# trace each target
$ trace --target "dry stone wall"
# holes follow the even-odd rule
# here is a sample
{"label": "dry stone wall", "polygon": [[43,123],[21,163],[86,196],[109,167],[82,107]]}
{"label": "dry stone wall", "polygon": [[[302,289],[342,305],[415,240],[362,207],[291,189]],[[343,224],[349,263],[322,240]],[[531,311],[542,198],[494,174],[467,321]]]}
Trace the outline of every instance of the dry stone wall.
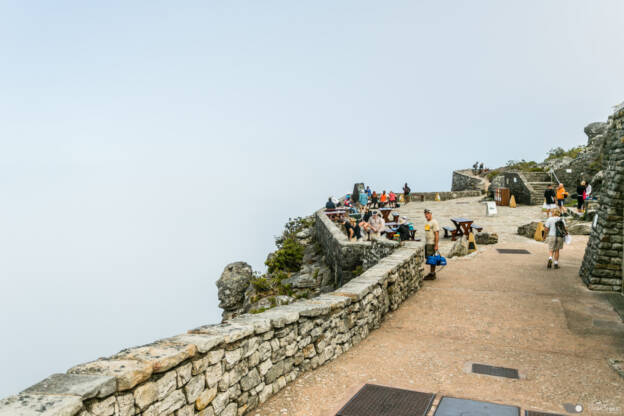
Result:
{"label": "dry stone wall", "polygon": [[604,137],[605,142],[602,157],[604,169],[604,181],[598,196],[600,204],[597,213],[597,218],[589,239],[580,271],[581,277],[590,289],[608,291],[623,291],[623,270],[622,266],[623,256],[624,232],[624,109],[620,108],[609,118],[607,127]]}
{"label": "dry stone wall", "polygon": [[424,254],[422,243],[406,243],[377,262],[374,266],[335,291],[315,298],[277,307],[255,315],[246,314],[216,325],[208,325],[147,345],[124,350],[113,356],[73,367],[65,374],[56,374],[19,394],[0,401],[0,416],[234,416],[246,414],[305,372],[318,367],[346,352],[379,326],[388,312],[396,310],[405,299],[419,289],[422,283]]}
{"label": "dry stone wall", "polygon": [[472,175],[470,170],[461,170],[459,171],[454,171],[452,178],[452,184],[451,191],[460,191],[475,190],[480,191],[485,190],[486,186],[485,179]]}

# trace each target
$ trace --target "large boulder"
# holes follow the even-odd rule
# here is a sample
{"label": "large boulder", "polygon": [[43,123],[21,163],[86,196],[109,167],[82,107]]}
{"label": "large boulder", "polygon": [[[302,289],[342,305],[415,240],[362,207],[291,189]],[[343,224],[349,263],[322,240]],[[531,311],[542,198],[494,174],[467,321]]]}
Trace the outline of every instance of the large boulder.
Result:
{"label": "large boulder", "polygon": [[572,235],[590,235],[592,226],[592,222],[576,222],[568,225],[567,230],[568,228],[568,233]]}
{"label": "large boulder", "polygon": [[466,239],[462,237],[456,240],[451,247],[447,256],[448,258],[464,256],[468,254],[468,243]]}
{"label": "large boulder", "polygon": [[608,127],[608,123],[602,122],[595,122],[588,124],[584,129],[585,134],[586,134],[590,140],[595,137],[595,136],[600,135],[605,133]]}
{"label": "large boulder", "polygon": [[250,265],[244,262],[234,262],[226,266],[221,276],[216,283],[218,290],[218,297],[220,302],[219,306],[224,310],[223,316],[231,316],[242,310],[245,297],[245,292],[249,286],[250,282],[253,277],[252,269]]}
{"label": "large boulder", "polygon": [[312,275],[305,273],[300,274],[298,273],[282,281],[282,284],[288,284],[292,286],[290,287],[297,288],[313,288],[318,286],[317,280]]}
{"label": "large boulder", "polygon": [[517,232],[520,235],[530,238],[534,238],[535,233],[537,229],[539,222],[535,221],[532,222],[518,227]]}
{"label": "large boulder", "polygon": [[478,244],[485,244],[485,245],[498,243],[498,235],[495,233],[480,232],[482,233],[479,233],[475,234],[475,242]]}

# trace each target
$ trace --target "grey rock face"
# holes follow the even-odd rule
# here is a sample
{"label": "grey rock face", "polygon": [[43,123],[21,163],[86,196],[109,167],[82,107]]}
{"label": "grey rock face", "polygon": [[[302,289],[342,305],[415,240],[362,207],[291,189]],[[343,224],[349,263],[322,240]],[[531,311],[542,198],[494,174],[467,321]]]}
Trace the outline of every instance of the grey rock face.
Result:
{"label": "grey rock face", "polygon": [[590,235],[591,231],[591,223],[583,222],[579,222],[581,223],[575,223],[571,224],[567,227],[568,229],[569,234],[574,235]]}
{"label": "grey rock face", "polygon": [[315,278],[309,274],[296,274],[283,281],[284,284],[290,284],[294,288],[313,288],[317,286],[317,282]]}
{"label": "grey rock face", "polygon": [[534,238],[535,232],[539,223],[539,222],[534,221],[532,222],[518,227],[517,232],[520,235],[530,238]]}
{"label": "grey rock face", "polygon": [[226,266],[224,271],[219,279],[216,283],[218,290],[218,297],[220,302],[219,306],[224,310],[224,314],[230,311],[230,316],[243,308],[245,292],[247,289],[253,276],[252,269],[250,265],[244,262],[235,262]]}
{"label": "grey rock face", "polygon": [[596,136],[599,135],[603,134],[607,131],[608,125],[608,123],[600,122],[595,122],[588,124],[584,129],[585,134],[587,135],[589,139],[591,139]]}
{"label": "grey rock face", "polygon": [[468,243],[466,239],[464,238],[459,238],[452,245],[448,255],[448,258],[464,256],[468,254]]}
{"label": "grey rock face", "polygon": [[492,233],[482,232],[483,233],[479,233],[475,234],[475,240],[477,244],[485,244],[485,245],[498,243],[498,236],[496,233]]}

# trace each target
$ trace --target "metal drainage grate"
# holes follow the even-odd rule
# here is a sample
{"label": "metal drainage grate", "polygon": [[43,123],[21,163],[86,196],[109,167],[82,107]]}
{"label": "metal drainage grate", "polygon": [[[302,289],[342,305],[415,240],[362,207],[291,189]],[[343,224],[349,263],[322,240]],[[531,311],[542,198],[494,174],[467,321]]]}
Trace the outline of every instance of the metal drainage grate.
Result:
{"label": "metal drainage grate", "polygon": [[548,413],[533,411],[526,410],[525,412],[525,416],[563,416],[565,415],[558,414]]}
{"label": "metal drainage grate", "polygon": [[501,416],[520,416],[520,409],[515,406],[504,405],[480,401],[447,397],[443,397],[440,402],[435,412],[435,416],[456,416],[460,415]]}
{"label": "metal drainage grate", "polygon": [[497,249],[498,252],[502,254],[531,254],[528,250],[524,249]]}
{"label": "metal drainage grate", "polygon": [[376,385],[367,384],[362,388],[356,394],[335,416],[425,416],[429,411],[435,395],[431,394]]}
{"label": "metal drainage grate", "polygon": [[472,372],[474,373],[508,378],[519,379],[519,374],[517,369],[508,368],[502,367],[497,367],[483,364],[473,363],[472,366]]}

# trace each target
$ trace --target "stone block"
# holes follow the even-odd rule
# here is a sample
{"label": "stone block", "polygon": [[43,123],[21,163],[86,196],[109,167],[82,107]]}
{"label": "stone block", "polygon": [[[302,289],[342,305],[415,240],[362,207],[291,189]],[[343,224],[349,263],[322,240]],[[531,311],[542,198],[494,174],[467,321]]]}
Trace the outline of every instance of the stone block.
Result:
{"label": "stone block", "polygon": [[114,360],[102,359],[73,367],[67,371],[70,374],[97,374],[115,377],[117,384],[117,391],[124,391],[132,388],[138,384],[146,380],[151,376],[153,368],[150,364],[134,360]]}
{"label": "stone block", "polygon": [[75,395],[84,400],[96,397],[103,398],[115,393],[117,386],[115,378],[111,376],[99,375],[77,374],[55,374],[21,392],[27,394]]}
{"label": "stone block", "polygon": [[74,416],[78,414],[83,407],[82,400],[77,396],[64,396],[50,395],[28,394],[21,394],[16,396],[11,396],[7,398],[0,400],[0,416]]}
{"label": "stone block", "polygon": [[124,360],[135,360],[151,365],[153,373],[164,372],[176,366],[182,362],[194,356],[197,352],[197,347],[193,344],[162,344],[157,343],[146,346],[133,348],[124,350],[112,357],[113,359]]}

